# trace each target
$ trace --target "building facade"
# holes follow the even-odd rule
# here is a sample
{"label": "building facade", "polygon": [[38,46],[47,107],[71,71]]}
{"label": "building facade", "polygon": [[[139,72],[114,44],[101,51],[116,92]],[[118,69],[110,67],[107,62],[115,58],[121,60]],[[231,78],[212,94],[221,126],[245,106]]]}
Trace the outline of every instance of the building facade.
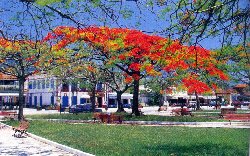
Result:
{"label": "building facade", "polygon": [[[28,86],[27,101],[26,107],[34,108],[41,107],[45,107],[53,105],[60,105],[60,103],[62,107],[68,107],[72,105],[90,103],[91,93],[85,88],[80,88],[78,84],[60,84],[55,77],[49,77],[46,75],[33,75],[28,78],[27,81]],[[111,105],[117,105],[116,94],[109,89],[106,84],[100,84],[102,83],[96,85],[96,107],[105,107]],[[122,100],[123,104],[131,104],[132,94],[124,93],[122,96]]]}
{"label": "building facade", "polygon": [[19,84],[16,78],[12,76],[6,75],[2,73],[0,73],[0,103],[1,109],[12,109],[18,105],[19,89]]}
{"label": "building facade", "polygon": [[[44,107],[54,105],[60,105],[60,103],[62,107],[68,107],[72,105],[88,103],[90,103],[90,95],[88,91],[84,88],[79,88],[79,85],[75,84],[60,84],[58,80],[54,77],[49,77],[46,75],[33,75],[28,78],[27,82],[28,86],[27,107],[34,107],[32,108],[40,107]],[[98,84],[96,88],[96,96],[97,106],[101,108],[104,103],[105,99],[103,89],[104,89],[102,84]]]}
{"label": "building facade", "polygon": [[34,76],[30,76],[27,80],[28,88],[27,98],[27,102],[26,107],[41,107],[45,106],[54,105],[56,104],[56,98],[57,94],[56,79],[52,77],[48,77],[45,75],[32,75]]}

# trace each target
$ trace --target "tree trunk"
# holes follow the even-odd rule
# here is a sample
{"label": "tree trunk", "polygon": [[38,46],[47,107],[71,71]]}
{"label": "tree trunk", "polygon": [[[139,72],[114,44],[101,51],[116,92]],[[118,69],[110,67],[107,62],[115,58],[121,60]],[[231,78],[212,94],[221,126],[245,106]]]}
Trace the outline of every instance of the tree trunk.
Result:
{"label": "tree trunk", "polygon": [[139,80],[134,80],[133,85],[134,85],[133,88],[134,86],[133,97],[133,103],[132,110],[132,114],[135,114],[136,116],[140,116],[140,113],[138,109],[139,101]]}
{"label": "tree trunk", "polygon": [[[60,115],[61,115],[61,106],[62,106],[62,82],[59,82],[59,79],[58,82],[57,82],[58,84],[56,84],[56,87],[58,85],[58,88],[60,88],[57,90],[57,93],[56,96],[57,96],[56,99],[57,100],[57,109],[60,111]],[[59,86],[58,84],[60,84]],[[58,107],[59,107],[59,108]]]}
{"label": "tree trunk", "polygon": [[160,99],[159,102],[159,107],[163,106],[164,102],[164,97],[161,93],[159,99]]}
{"label": "tree trunk", "polygon": [[195,92],[196,100],[197,103],[196,110],[200,110],[201,109],[200,106],[200,102],[197,92]]}
{"label": "tree trunk", "polygon": [[19,77],[19,106],[18,119],[20,122],[23,118],[23,113],[24,99],[24,86],[25,78],[21,77],[20,79]]}
{"label": "tree trunk", "polygon": [[118,108],[117,112],[124,112],[124,110],[121,98],[122,94],[122,92],[118,91],[117,92],[116,91],[117,95]]}
{"label": "tree trunk", "polygon": [[90,98],[91,102],[92,108],[91,112],[95,112],[95,104],[96,92],[95,87],[93,87],[91,93],[92,94]]}

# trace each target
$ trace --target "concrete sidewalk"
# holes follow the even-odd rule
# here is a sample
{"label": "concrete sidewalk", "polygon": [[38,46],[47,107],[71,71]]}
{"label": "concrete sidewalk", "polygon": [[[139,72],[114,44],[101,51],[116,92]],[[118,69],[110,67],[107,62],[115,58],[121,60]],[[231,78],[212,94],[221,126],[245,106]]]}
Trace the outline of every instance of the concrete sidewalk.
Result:
{"label": "concrete sidewalk", "polygon": [[215,122],[176,122],[158,121],[125,121],[122,123],[127,124],[134,124],[148,126],[175,126],[192,127],[198,127],[215,128],[243,128],[250,129],[250,122]]}
{"label": "concrete sidewalk", "polygon": [[[129,125],[148,126],[173,126],[192,127],[196,127],[215,128],[239,128],[250,129],[250,122],[180,122],[162,121],[123,121],[122,124],[117,124],[120,125]],[[79,124],[85,124],[94,123],[94,120],[76,120],[58,119],[28,119],[31,120],[44,120],[54,122],[68,123]],[[99,123],[98,121],[94,124],[118,125],[114,123]]]}
{"label": "concrete sidewalk", "polygon": [[29,133],[23,137],[19,138],[13,136],[14,132],[10,127],[0,123],[0,156],[92,156],[92,155],[72,148],[53,142],[48,140]]}

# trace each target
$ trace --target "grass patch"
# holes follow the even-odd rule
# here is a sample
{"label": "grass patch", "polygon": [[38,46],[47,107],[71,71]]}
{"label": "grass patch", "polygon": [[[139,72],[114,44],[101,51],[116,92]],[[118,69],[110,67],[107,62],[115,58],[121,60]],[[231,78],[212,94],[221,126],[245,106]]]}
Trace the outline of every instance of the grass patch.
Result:
{"label": "grass patch", "polygon": [[[198,111],[194,111],[191,113],[195,116],[201,116],[214,117],[218,117],[219,115],[220,113],[221,115],[221,110],[196,110]],[[236,112],[237,114],[241,114],[250,113],[250,110],[242,110],[238,109]]]}
{"label": "grass patch", "polygon": [[63,114],[49,114],[33,115],[27,115],[26,118],[37,119],[60,119],[75,120],[92,120],[92,118],[93,114],[91,113],[86,113],[70,114],[66,113],[68,114],[61,113]]}
{"label": "grass patch", "polygon": [[150,115],[138,116],[140,117],[134,116],[130,117],[129,115],[125,115],[125,120],[130,121],[162,121],[179,122],[205,122],[218,121],[218,119],[214,117],[209,117],[193,116],[164,116],[154,115]]}
{"label": "grass patch", "polygon": [[[219,113],[222,111],[220,109],[214,110],[216,109],[212,110],[207,110],[201,109],[203,110],[198,110],[193,112],[198,112],[211,113]],[[240,113],[249,113],[250,111],[249,109],[237,109],[237,111],[235,112]]]}
{"label": "grass patch", "polygon": [[[126,155],[159,156],[163,155],[182,156],[189,156],[193,155],[198,156],[210,155],[217,156],[229,156],[234,155],[247,156],[248,154],[249,140],[250,134],[248,129],[211,128],[200,128],[178,127],[155,127],[123,125],[88,124],[76,124],[56,123],[44,121],[31,121],[29,130],[28,131],[32,133],[71,147],[90,153],[103,156],[118,155]],[[17,124],[12,122],[8,122],[8,124]]]}

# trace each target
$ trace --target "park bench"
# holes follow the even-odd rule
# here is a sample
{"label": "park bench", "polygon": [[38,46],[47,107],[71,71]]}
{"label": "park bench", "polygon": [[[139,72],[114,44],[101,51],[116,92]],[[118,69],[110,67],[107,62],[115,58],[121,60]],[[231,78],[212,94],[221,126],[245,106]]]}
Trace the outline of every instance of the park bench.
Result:
{"label": "park bench", "polygon": [[123,117],[121,115],[111,114],[110,117],[110,122],[113,123],[117,123],[121,124],[122,123]]}
{"label": "park bench", "polygon": [[160,106],[158,110],[159,112],[162,111],[167,111],[167,107],[165,106]]}
{"label": "park bench", "polygon": [[[13,127],[11,128],[15,131],[13,136],[16,137],[22,137],[23,134],[28,134],[26,133],[28,128],[29,128],[29,122],[26,120],[22,120],[22,122],[21,120],[18,126],[19,127]],[[18,133],[20,134],[17,134]]]}
{"label": "park bench", "polygon": [[101,113],[97,112],[93,114],[93,119],[95,123],[96,120],[100,120],[102,124],[103,123],[122,123],[122,121],[123,119],[121,115],[117,115],[112,113],[113,114]]}
{"label": "park bench", "polygon": [[3,116],[4,118],[14,120],[16,118],[17,118],[18,115],[16,111],[1,111],[0,114],[0,116]]}
{"label": "park bench", "polygon": [[221,113],[218,115],[223,118],[225,114],[235,114],[237,110],[237,108],[221,108]]}
{"label": "park bench", "polygon": [[193,116],[192,113],[192,111],[188,108],[175,108],[177,109],[173,109],[171,113],[177,116],[181,116],[180,115],[182,116],[187,115]]}
{"label": "park bench", "polygon": [[100,118],[100,114],[102,113],[96,112],[94,114],[93,112],[93,117],[92,118],[94,121],[95,123],[97,119],[98,121]]}
{"label": "park bench", "polygon": [[224,114],[224,118],[225,120],[229,120],[231,126],[231,121],[250,121],[250,113],[246,113],[248,114]]}

